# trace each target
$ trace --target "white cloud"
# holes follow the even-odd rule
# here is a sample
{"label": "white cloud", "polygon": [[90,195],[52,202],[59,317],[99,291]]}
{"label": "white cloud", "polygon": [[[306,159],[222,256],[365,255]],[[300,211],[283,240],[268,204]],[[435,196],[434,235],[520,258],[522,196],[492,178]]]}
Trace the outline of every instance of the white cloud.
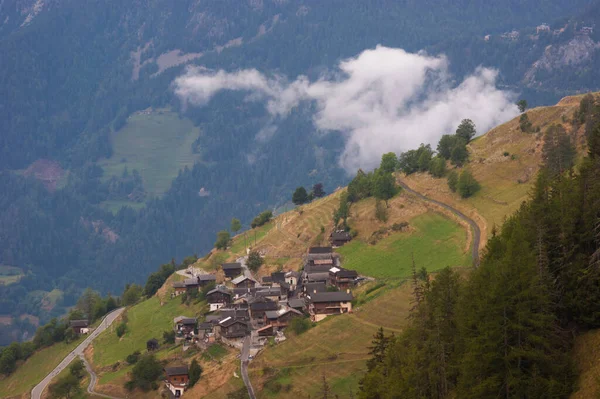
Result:
{"label": "white cloud", "polygon": [[379,46],[374,49],[366,50],[357,56],[340,62],[338,69],[314,82],[302,75],[291,83],[281,76],[267,76],[253,69],[229,73],[221,70],[217,72],[199,68],[191,68],[174,82],[175,93],[186,103],[204,105],[220,90],[248,91],[250,100],[263,101],[273,120],[257,134],[257,140],[266,141],[276,132],[276,118],[283,118],[302,101],[313,101],[317,105],[313,120],[315,127],[321,131],[342,133],[347,141],[339,164],[351,173],[359,168],[370,169],[377,166],[383,153],[391,151],[398,153],[417,147],[421,143],[436,145],[441,135],[453,132],[462,119],[469,118],[475,121],[479,134],[517,115],[518,111],[512,93],[496,89],[497,71],[485,68],[479,68],[457,85],[452,82],[448,72],[448,62],[444,56],[431,56],[424,53],[408,53],[403,50]]}

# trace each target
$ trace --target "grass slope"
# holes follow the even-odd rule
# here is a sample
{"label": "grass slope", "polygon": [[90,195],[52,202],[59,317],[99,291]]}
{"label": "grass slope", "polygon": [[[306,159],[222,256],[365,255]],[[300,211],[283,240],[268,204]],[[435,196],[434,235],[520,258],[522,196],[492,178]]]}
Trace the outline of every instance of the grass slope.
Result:
{"label": "grass slope", "polygon": [[[126,166],[130,172],[136,168],[140,173],[143,179],[145,189],[150,195],[159,196],[169,188],[172,180],[177,176],[179,170],[186,166],[190,167],[201,158],[192,152],[192,144],[200,135],[199,129],[193,125],[190,120],[180,118],[177,113],[166,110],[154,111],[150,114],[138,113],[131,116],[124,127],[118,131],[111,134],[111,142],[113,149],[112,157],[99,163],[105,171],[105,177],[120,176]],[[118,202],[112,206],[122,205]]]}
{"label": "grass slope", "polygon": [[181,315],[193,317],[197,315],[205,305],[203,303],[189,307],[181,304],[179,297],[162,303],[158,297],[152,297],[128,309],[126,314],[128,331],[121,338],[117,337],[115,330],[119,322],[115,322],[112,326],[100,335],[93,343],[94,349],[93,361],[95,366],[100,367],[111,365],[126,358],[130,354],[137,350],[145,351],[147,340],[153,338],[162,339],[163,332],[173,328],[173,318]]}
{"label": "grass slope", "polygon": [[397,233],[383,239],[375,245],[370,245],[361,240],[355,240],[337,250],[342,256],[344,267],[357,270],[362,274],[378,278],[403,277],[410,275],[413,252],[417,268],[425,267],[429,271],[435,271],[447,266],[456,266],[469,264],[468,254],[463,251],[466,241],[465,231],[456,223],[432,212],[429,212],[412,219],[411,226],[417,231]]}
{"label": "grass slope", "polygon": [[18,397],[23,394],[27,393],[57,366],[83,339],[83,338],[68,344],[62,343],[58,343],[39,351],[34,354],[12,374],[8,377],[0,381],[0,397],[4,398],[13,397]]}
{"label": "grass slope", "polygon": [[[373,298],[364,305],[357,308],[354,314],[331,317],[321,322],[305,333],[299,336],[290,335],[286,341],[274,347],[266,349],[251,365],[251,378],[259,392],[258,398],[302,398],[315,397],[321,386],[322,378],[324,374],[333,392],[341,397],[349,397],[350,391],[356,392],[359,380],[365,369],[365,363],[369,356],[368,346],[374,334],[380,325],[389,332],[399,333],[407,324],[407,317],[410,306],[410,284],[404,284],[397,288],[383,288],[370,294]],[[278,384],[284,386],[280,390],[276,389]]]}

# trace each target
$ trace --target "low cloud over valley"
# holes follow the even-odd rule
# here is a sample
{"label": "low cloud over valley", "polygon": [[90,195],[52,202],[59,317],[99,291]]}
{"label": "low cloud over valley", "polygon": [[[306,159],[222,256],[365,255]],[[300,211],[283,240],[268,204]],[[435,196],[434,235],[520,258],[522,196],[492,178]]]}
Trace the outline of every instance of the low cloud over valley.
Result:
{"label": "low cloud over valley", "polygon": [[253,69],[231,72],[209,70],[197,67],[190,68],[174,82],[174,90],[184,103],[203,106],[220,90],[247,91],[251,101],[263,101],[272,118],[270,123],[257,133],[257,140],[266,141],[276,132],[277,122],[303,101],[310,101],[316,104],[313,120],[316,130],[344,135],[346,145],[338,163],[350,173],[359,168],[370,169],[377,166],[382,153],[392,151],[399,153],[416,147],[421,143],[430,143],[434,148],[441,135],[453,132],[462,119],[469,118],[475,121],[479,134],[517,115],[518,111],[513,94],[496,88],[497,70],[478,68],[461,82],[454,82],[448,71],[448,62],[444,56],[431,56],[424,53],[408,53],[401,49],[379,46],[374,49],[366,50],[355,57],[341,61],[335,70],[330,71],[313,83],[303,75],[291,81],[282,76],[265,74]]}

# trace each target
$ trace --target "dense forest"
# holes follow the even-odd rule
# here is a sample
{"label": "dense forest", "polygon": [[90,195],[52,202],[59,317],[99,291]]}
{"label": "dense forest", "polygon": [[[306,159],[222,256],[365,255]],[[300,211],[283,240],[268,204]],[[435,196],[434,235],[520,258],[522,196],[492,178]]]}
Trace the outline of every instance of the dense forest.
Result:
{"label": "dense forest", "polygon": [[[571,126],[552,126],[545,132],[544,163],[530,198],[499,230],[494,230],[479,267],[463,279],[459,273],[448,268],[430,278],[417,273],[418,265],[413,265],[413,304],[410,328],[398,336],[388,335],[382,330],[374,337],[368,371],[361,381],[359,398],[410,398],[437,397],[485,398],[489,397],[522,398],[568,397],[572,391],[576,373],[568,355],[575,337],[579,332],[600,327],[600,234],[600,105],[590,96],[586,96]],[[575,165],[574,148],[565,129],[579,129],[583,124],[587,139],[588,155]]]}
{"label": "dense forest", "polygon": [[[256,2],[187,0],[173,4],[164,0],[144,0],[140,2],[54,0],[30,22],[21,26],[20,2],[6,1],[0,7],[0,50],[3,60],[0,76],[0,185],[0,265],[18,266],[25,272],[20,282],[0,287],[0,306],[3,314],[40,316],[43,323],[65,311],[88,285],[105,293],[121,291],[126,281],[142,282],[155,264],[210,249],[217,231],[224,228],[235,215],[247,226],[259,211],[285,203],[294,187],[322,182],[328,191],[346,183],[348,178],[337,162],[344,143],[342,137],[315,132],[309,105],[295,109],[279,126],[280,132],[264,143],[254,138],[268,119],[263,107],[247,101],[241,93],[219,93],[204,108],[182,108],[170,85],[184,71],[182,64],[157,73],[156,57],[173,49],[204,54],[194,62],[208,68],[232,70],[250,68],[281,73],[291,78],[304,73],[313,79],[340,60],[380,43],[413,51],[425,48],[433,52],[446,52],[458,78],[474,69],[465,61],[464,52],[468,47],[502,69],[504,84],[521,88],[519,75],[534,55],[513,66],[505,57],[516,45],[524,55],[529,44],[492,41],[488,52],[482,51],[484,33],[496,34],[514,28],[529,29],[544,20],[551,21],[580,13],[588,1],[462,1],[445,8],[432,1],[340,1]],[[110,136],[118,133],[132,113],[151,107],[168,107],[194,123],[202,132],[193,148],[202,154],[202,162],[181,171],[161,198],[148,196],[136,170],[108,179],[98,162],[114,153]],[[39,159],[55,160],[66,172],[66,181],[54,192],[22,171]],[[561,94],[585,88],[594,89],[595,81],[583,72],[575,83],[540,90],[531,88],[531,103],[551,103]],[[104,201],[131,198],[146,205],[139,211],[127,206],[112,214],[99,205]],[[0,327],[0,345],[24,337],[14,331],[32,330],[25,320],[14,320],[24,326]],[[50,311],[43,307],[44,295],[54,289],[61,290],[61,297]],[[540,55],[546,43],[563,43],[574,32],[559,38],[541,38],[533,53]],[[139,51],[140,74],[134,79],[132,55]],[[233,39],[241,39],[242,45],[222,48]],[[198,195],[205,187],[211,195]]]}

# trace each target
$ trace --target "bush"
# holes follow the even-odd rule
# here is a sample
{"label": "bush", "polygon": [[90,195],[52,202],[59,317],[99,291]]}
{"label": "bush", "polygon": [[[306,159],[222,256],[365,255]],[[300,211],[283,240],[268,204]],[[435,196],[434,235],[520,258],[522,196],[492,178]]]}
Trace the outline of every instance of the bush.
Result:
{"label": "bush", "polygon": [[433,158],[430,163],[429,170],[430,174],[435,177],[440,178],[444,176],[446,172],[446,163],[445,159],[439,156]]}
{"label": "bush", "polygon": [[267,223],[272,219],[273,215],[272,211],[268,210],[261,213],[256,217],[252,220],[251,226],[252,228],[259,227]]}
{"label": "bush", "polygon": [[256,272],[264,262],[264,261],[258,251],[251,251],[248,256],[247,266],[251,271]]}
{"label": "bush", "polygon": [[117,325],[116,329],[116,333],[118,337],[122,337],[126,332],[127,330],[127,326],[125,322],[121,322],[121,323]]}
{"label": "bush", "polygon": [[155,357],[153,354],[146,354],[140,358],[133,368],[131,374],[131,383],[134,388],[137,387],[145,391],[151,389],[155,389],[159,386],[155,382],[161,374],[163,368],[160,362]]}
{"label": "bush", "polygon": [[299,335],[309,330],[312,326],[312,324],[308,318],[302,317],[296,317],[291,320],[289,324],[289,328],[297,335]]}
{"label": "bush", "polygon": [[70,373],[78,378],[82,378],[84,374],[84,371],[85,367],[84,363],[81,359],[77,358],[72,363],[69,367],[69,371]]}
{"label": "bush", "polygon": [[511,154],[509,152],[505,151],[504,153],[503,151],[503,156],[506,157],[507,157]]}
{"label": "bush", "polygon": [[193,387],[197,382],[200,378],[203,371],[202,367],[199,365],[196,359],[193,359],[190,366],[189,371],[189,387]]}
{"label": "bush", "polygon": [[166,344],[171,344],[175,343],[175,331],[171,330],[170,330],[163,332],[163,342]]}
{"label": "bush", "polygon": [[140,351],[135,351],[126,357],[126,362],[131,365],[137,363],[141,354]]}
{"label": "bush", "polygon": [[401,231],[408,227],[409,223],[407,222],[402,222],[398,223],[394,223],[391,228],[394,231]]}
{"label": "bush", "polygon": [[388,210],[384,202],[383,202],[378,199],[377,198],[375,205],[375,215],[378,220],[385,223],[388,219]]}
{"label": "bush", "polygon": [[479,184],[470,172],[465,170],[461,174],[458,180],[457,189],[462,198],[467,198],[475,194],[481,188]]}
{"label": "bush", "polygon": [[217,233],[217,240],[214,245],[215,248],[221,250],[225,250],[229,246],[231,239],[230,233],[226,230],[222,230]]}
{"label": "bush", "polygon": [[456,171],[451,171],[447,179],[448,185],[450,189],[452,192],[456,192],[457,188],[458,179],[458,175]]}

